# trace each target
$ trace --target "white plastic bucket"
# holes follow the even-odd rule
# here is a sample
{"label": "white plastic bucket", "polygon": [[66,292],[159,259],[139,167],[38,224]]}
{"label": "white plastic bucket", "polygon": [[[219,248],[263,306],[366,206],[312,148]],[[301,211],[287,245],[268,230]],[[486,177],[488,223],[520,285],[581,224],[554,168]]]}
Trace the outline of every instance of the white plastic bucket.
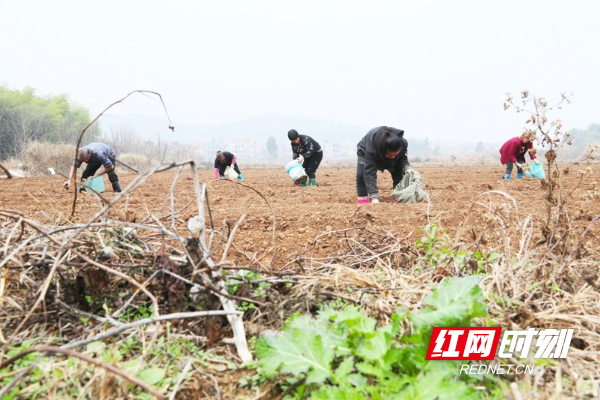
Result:
{"label": "white plastic bucket", "polygon": [[301,163],[297,162],[296,160],[292,160],[291,162],[287,164],[285,168],[287,174],[291,177],[295,184],[299,184],[307,180],[307,176],[303,167]]}
{"label": "white plastic bucket", "polygon": [[543,169],[543,165],[540,163],[533,163],[525,172],[528,177],[533,178],[543,179],[545,178],[545,174]]}
{"label": "white plastic bucket", "polygon": [[236,171],[231,167],[229,166],[225,168],[224,174],[225,178],[229,180],[236,180],[238,177],[238,175]]}

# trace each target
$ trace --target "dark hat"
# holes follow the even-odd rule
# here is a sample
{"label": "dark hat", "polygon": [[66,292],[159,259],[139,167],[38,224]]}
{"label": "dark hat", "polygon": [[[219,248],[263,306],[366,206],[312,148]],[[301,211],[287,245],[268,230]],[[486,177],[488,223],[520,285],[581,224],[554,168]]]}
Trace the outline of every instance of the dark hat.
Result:
{"label": "dark hat", "polygon": [[298,138],[299,136],[298,132],[294,129],[292,129],[288,131],[288,136],[289,140],[294,140]]}

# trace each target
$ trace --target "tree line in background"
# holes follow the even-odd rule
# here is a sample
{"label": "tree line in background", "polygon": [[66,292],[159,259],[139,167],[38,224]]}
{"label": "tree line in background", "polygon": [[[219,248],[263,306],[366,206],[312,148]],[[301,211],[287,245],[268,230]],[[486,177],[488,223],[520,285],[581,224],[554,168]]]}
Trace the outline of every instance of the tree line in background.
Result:
{"label": "tree line in background", "polygon": [[571,147],[578,151],[584,151],[590,145],[600,145],[600,124],[591,124],[586,130],[576,129],[571,130],[572,138],[571,136],[572,143]]}
{"label": "tree line in background", "polygon": [[[37,174],[47,172],[47,168],[51,167],[64,174],[68,173],[74,154],[74,147],[80,133],[91,120],[89,111],[83,107],[72,104],[66,94],[42,97],[36,95],[34,88],[26,88],[22,90],[12,90],[0,85],[0,160],[9,161],[10,166],[26,173]],[[96,141],[104,142],[114,148],[121,159],[123,157],[133,165],[143,169],[162,161],[166,162],[191,158],[189,146],[174,142],[166,143],[158,138],[158,144],[152,141],[143,141],[133,129],[127,127],[113,128],[103,134],[98,125],[94,124],[87,129],[81,145]]]}
{"label": "tree line in background", "polygon": [[[36,96],[33,88],[26,88],[22,90],[12,90],[0,85],[0,160],[21,157],[29,144],[33,142],[44,142],[58,144],[75,143],[80,132],[91,120],[87,109],[70,103],[66,94],[42,97]],[[96,139],[101,135],[97,126],[92,126],[87,130],[85,140],[88,142]]]}

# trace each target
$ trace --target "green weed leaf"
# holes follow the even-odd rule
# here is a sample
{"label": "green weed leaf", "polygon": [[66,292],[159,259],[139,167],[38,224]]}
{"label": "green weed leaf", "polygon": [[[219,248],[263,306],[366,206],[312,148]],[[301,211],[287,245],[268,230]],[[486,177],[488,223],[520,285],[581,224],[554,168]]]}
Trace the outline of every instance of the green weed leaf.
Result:
{"label": "green weed leaf", "polygon": [[287,373],[297,376],[303,373],[307,374],[306,383],[322,383],[332,375],[331,365],[334,358],[334,349],[324,344],[327,340],[321,337],[292,327],[290,330],[272,334],[262,334],[256,344],[256,351],[260,360],[259,364],[267,375],[273,376],[276,372]]}
{"label": "green weed leaf", "polygon": [[353,357],[351,357],[344,359],[344,360],[338,367],[335,372],[335,379],[339,382],[343,382],[346,378],[352,371],[354,366],[354,361]]}
{"label": "green weed leaf", "polygon": [[478,285],[480,278],[472,276],[447,279],[430,294],[424,301],[429,307],[420,310],[413,318],[417,332],[424,328],[438,326],[467,326],[473,318],[485,316],[486,312],[485,300]]}
{"label": "green weed leaf", "polygon": [[416,380],[410,385],[404,389],[398,399],[415,400],[450,400],[459,399],[463,400],[480,399],[476,392],[464,383],[452,380],[447,373],[428,373]]}
{"label": "green weed leaf", "polygon": [[368,398],[357,389],[344,387],[345,388],[332,387],[330,386],[317,392],[313,392],[309,400],[363,400]]}
{"label": "green weed leaf", "polygon": [[359,345],[356,351],[357,356],[361,357],[365,360],[375,362],[381,365],[383,361],[382,359],[388,350],[389,343],[384,332],[378,331],[363,340]]}
{"label": "green weed leaf", "polygon": [[165,369],[159,368],[151,368],[144,370],[137,374],[137,377],[143,381],[151,385],[154,385],[161,381],[165,376],[166,372]]}

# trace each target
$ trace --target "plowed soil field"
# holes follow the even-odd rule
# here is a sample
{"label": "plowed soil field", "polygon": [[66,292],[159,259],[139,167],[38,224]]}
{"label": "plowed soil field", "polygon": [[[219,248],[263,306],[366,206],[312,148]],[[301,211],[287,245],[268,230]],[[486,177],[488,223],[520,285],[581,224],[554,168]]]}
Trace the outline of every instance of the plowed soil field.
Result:
{"label": "plowed soil field", "polygon": [[[373,230],[386,230],[397,236],[416,241],[416,231],[433,222],[448,230],[449,235],[455,235],[462,223],[477,224],[479,214],[484,214],[491,201],[499,207],[508,207],[515,218],[533,217],[534,239],[539,236],[539,230],[546,213],[545,192],[539,180],[515,180],[503,180],[504,166],[414,166],[423,176],[430,201],[416,204],[395,204],[389,196],[392,184],[390,173],[379,173],[380,204],[356,205],[355,168],[320,168],[317,173],[318,187],[296,187],[282,169],[242,169],[245,178],[241,183],[212,179],[212,169],[199,171],[199,180],[208,184],[208,198],[214,225],[219,229],[232,229],[244,213],[245,218],[237,229],[230,258],[247,266],[249,258],[259,259],[262,265],[281,268],[299,255],[318,258],[333,254],[346,246],[343,232],[326,233],[367,226]],[[68,224],[74,194],[62,188],[64,178],[50,177],[0,179],[0,208],[14,210],[45,224]],[[141,222],[151,214],[162,219],[165,226],[170,227],[171,200],[170,193],[176,174],[170,170],[153,176],[142,186],[130,194],[127,202],[121,201],[108,212],[112,218]],[[578,173],[589,167],[571,166],[562,180],[562,192],[566,197],[573,229],[581,233],[600,212],[599,186],[600,165],[595,164],[583,176]],[[181,173],[173,190],[178,229],[182,236],[189,235],[185,222],[197,213],[193,182],[188,168]],[[99,202],[92,194],[80,194],[72,222],[86,222],[99,208]],[[587,235],[588,244],[600,248],[600,227],[594,226]],[[124,188],[135,176],[121,171],[120,177]],[[115,198],[105,177],[107,189],[103,196],[109,200]],[[275,236],[275,251],[269,250]],[[275,218],[275,235],[271,216]]]}

